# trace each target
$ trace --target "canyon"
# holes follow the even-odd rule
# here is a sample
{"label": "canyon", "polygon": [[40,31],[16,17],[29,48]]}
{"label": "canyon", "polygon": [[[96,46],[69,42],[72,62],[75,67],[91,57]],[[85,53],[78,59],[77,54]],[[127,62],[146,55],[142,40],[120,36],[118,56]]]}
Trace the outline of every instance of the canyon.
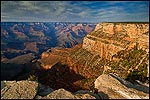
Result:
{"label": "canyon", "polygon": [[[94,23],[88,23],[68,22],[1,22],[1,70],[2,75],[1,79],[11,79],[18,76],[19,76],[19,74],[27,73],[25,72],[33,69],[30,66],[32,62],[32,60],[38,59],[40,57],[41,53],[47,50],[48,49],[57,47],[70,48],[76,45],[77,44],[82,43],[83,37],[88,33],[94,30],[96,24]],[[12,75],[7,75],[7,73],[9,73]],[[24,69],[25,71],[21,70]]]}
{"label": "canyon", "polygon": [[[29,80],[33,80],[45,85],[57,91],[61,91],[57,89],[62,88],[73,93],[74,93],[80,90],[89,91],[94,91],[91,93],[104,93],[98,96],[101,98],[120,99],[118,98],[124,99],[128,99],[135,98],[133,99],[145,98],[149,98],[148,93],[149,95],[149,86],[143,84],[149,83],[149,69],[148,71],[149,63],[149,23],[143,22],[104,22],[96,25],[95,29],[90,32],[88,28],[86,29],[89,33],[83,38],[83,43],[80,43],[70,48],[57,47],[48,49],[41,54],[40,58],[33,60],[30,66],[32,69],[30,73],[26,75],[20,77],[21,80],[24,76]],[[53,94],[49,94],[46,98],[51,98]],[[75,98],[77,97],[70,94],[70,98]],[[76,27],[71,30],[77,31]],[[138,81],[142,82],[141,86]],[[41,96],[37,98],[42,98]],[[95,98],[91,97],[88,98]],[[94,97],[98,98],[97,96]],[[42,36],[42,34],[39,35]]]}
{"label": "canyon", "polygon": [[17,22],[1,22],[1,54],[2,58],[1,59],[2,61],[8,59],[14,58],[14,57],[29,53],[33,53],[35,55],[39,55],[44,51],[51,48],[56,47],[60,47],[69,48],[74,46],[77,44],[82,43],[83,37],[88,33],[94,30],[96,24],[94,23],[85,23],[61,22]]}

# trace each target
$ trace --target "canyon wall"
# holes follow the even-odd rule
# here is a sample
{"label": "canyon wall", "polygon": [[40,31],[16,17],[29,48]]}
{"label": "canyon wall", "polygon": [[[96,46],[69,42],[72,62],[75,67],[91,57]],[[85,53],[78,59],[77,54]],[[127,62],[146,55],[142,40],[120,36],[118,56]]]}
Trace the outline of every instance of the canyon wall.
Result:
{"label": "canyon wall", "polygon": [[97,24],[95,30],[89,34],[84,38],[82,48],[87,50],[88,51],[92,52],[90,53],[95,53],[99,55],[101,56],[99,57],[105,58],[109,60],[111,60],[113,55],[117,53],[118,51],[123,50],[127,48],[132,47],[137,43],[138,43],[138,47],[139,49],[143,49],[149,52],[149,23],[134,23],[130,22],[132,23],[101,23]]}
{"label": "canyon wall", "polygon": [[[148,39],[148,35],[149,31],[148,28],[145,28],[144,25],[150,26],[146,23],[142,24],[138,22],[138,26],[140,24],[146,29],[142,29],[140,30],[145,30],[144,33],[138,33],[137,31],[137,38],[131,37],[130,32],[124,31],[126,30],[121,30],[122,25],[126,24],[124,23],[113,23],[108,23],[107,30],[101,26],[105,25],[105,23],[102,23],[97,25],[95,31],[93,31],[87,35],[86,36],[83,41],[83,44],[77,45],[72,48],[56,48],[50,49],[45,52],[42,53],[41,58],[39,61],[41,63],[41,67],[48,72],[43,72],[45,76],[43,78],[42,74],[38,74],[41,80],[40,81],[54,89],[62,88],[62,87],[63,86],[59,84],[64,84],[63,88],[69,90],[70,91],[75,91],[81,89],[79,88],[83,89],[92,90],[93,88],[94,80],[99,76],[106,73],[114,73],[120,77],[124,78],[124,79],[128,78],[130,81],[133,80],[139,80],[146,81],[147,76],[145,75],[150,73],[147,72],[148,54],[150,53],[148,52],[149,48],[148,43],[149,43]],[[117,25],[119,32],[113,31],[115,30],[111,27],[113,26],[113,27],[117,24]],[[130,76],[133,74],[135,75],[137,73],[142,73],[135,78],[133,77]],[[132,24],[137,24],[135,23],[129,23]],[[147,52],[144,51],[147,50]],[[137,47],[139,48],[134,48]],[[140,50],[143,49],[145,50]],[[54,84],[56,85],[51,85]]]}
{"label": "canyon wall", "polygon": [[101,23],[97,24],[95,30],[93,31],[99,31],[101,28],[103,32],[111,34],[115,34],[117,32],[126,32],[131,38],[136,37],[138,37],[136,36],[144,33],[147,33],[149,29],[149,24],[147,23],[141,23],[143,22],[137,23],[139,22],[135,23],[129,22],[131,23]]}

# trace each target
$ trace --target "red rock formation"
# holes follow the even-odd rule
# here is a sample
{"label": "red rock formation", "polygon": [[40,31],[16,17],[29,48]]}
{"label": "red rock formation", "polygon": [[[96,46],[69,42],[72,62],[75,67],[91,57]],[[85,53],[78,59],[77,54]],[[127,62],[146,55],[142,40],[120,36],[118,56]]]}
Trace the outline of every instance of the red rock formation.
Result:
{"label": "red rock formation", "polygon": [[[118,24],[110,23],[103,23],[97,25],[95,31],[92,32],[85,37],[83,41],[83,45],[78,45],[70,49],[66,48],[60,49],[62,48],[55,48],[43,53],[41,59],[41,64],[44,69],[49,70],[53,69],[54,66],[59,66],[60,68],[66,66],[66,68],[69,68],[69,72],[68,70],[66,71],[72,74],[66,74],[69,76],[64,76],[67,78],[62,78],[57,80],[58,83],[65,82],[63,83],[64,85],[66,81],[68,82],[72,81],[71,82],[71,83],[72,84],[68,83],[70,85],[65,87],[70,87],[68,86],[74,87],[75,90],[78,89],[73,86],[80,86],[85,89],[89,89],[89,85],[93,83],[90,83],[84,81],[86,80],[79,80],[74,74],[80,75],[87,79],[94,79],[100,75],[103,74],[103,70],[111,70],[111,68],[110,68],[106,65],[108,61],[113,60],[112,57],[114,55],[118,52],[122,50],[133,48],[136,44],[136,42],[137,42],[141,45],[138,46],[146,49],[150,49],[149,48],[147,44],[150,42],[146,40],[148,36],[141,33],[139,32],[148,32],[147,27],[145,27],[149,25],[145,24],[141,24],[143,29],[135,29],[138,27],[134,27],[133,31],[131,31],[132,29],[131,28],[127,29],[126,30],[126,26],[139,26],[139,24],[131,25],[134,23],[129,23],[129,25],[124,23],[116,23]],[[52,77],[52,73],[57,74],[59,78],[60,73],[62,73],[62,69],[56,68],[56,69],[58,73],[52,71],[48,78],[45,79],[52,81],[54,79],[50,79],[52,78],[57,79],[57,77]],[[139,34],[138,38],[134,39],[136,38],[129,32],[137,32],[134,34]],[[73,81],[70,80],[74,79],[77,80],[72,82]],[[87,83],[86,85],[83,85],[84,82]],[[117,59],[115,59],[115,61],[120,61]],[[137,39],[138,41],[134,41]],[[140,38],[145,37],[142,39]]]}
{"label": "red rock formation", "polygon": [[14,26],[10,28],[12,32],[16,35],[17,35],[18,38],[26,38],[27,36],[22,32],[17,32],[19,31],[14,29],[18,26],[16,25],[14,25]]}
{"label": "red rock formation", "polygon": [[35,31],[31,26],[29,32],[29,33],[35,36],[45,36],[43,32],[41,31]]}
{"label": "red rock formation", "polygon": [[113,55],[117,53],[118,51],[123,50],[129,46],[130,44],[132,45],[131,41],[132,42],[138,42],[139,44],[139,49],[141,49],[141,48],[147,51],[148,53],[149,47],[148,43],[149,45],[148,35],[145,35],[145,33],[149,33],[148,27],[149,29],[149,24],[147,23],[99,23],[101,24],[97,24],[95,29],[94,32],[91,33],[86,36],[83,41],[83,45],[82,48],[84,48],[86,50],[92,52],[90,53],[95,53],[99,55],[103,58],[105,58],[111,60],[112,56]]}
{"label": "red rock formation", "polygon": [[129,38],[134,38],[135,37],[136,39],[136,36],[144,33],[148,32],[149,28],[149,24],[147,23],[99,23],[98,25],[97,23],[95,30],[93,31],[97,31],[102,30],[102,32],[109,33],[109,34],[113,34],[119,32],[125,32],[131,37]]}
{"label": "red rock formation", "polygon": [[24,42],[25,48],[25,50],[30,50],[36,52],[38,52],[39,49],[37,47],[36,42],[26,42],[25,44]]}

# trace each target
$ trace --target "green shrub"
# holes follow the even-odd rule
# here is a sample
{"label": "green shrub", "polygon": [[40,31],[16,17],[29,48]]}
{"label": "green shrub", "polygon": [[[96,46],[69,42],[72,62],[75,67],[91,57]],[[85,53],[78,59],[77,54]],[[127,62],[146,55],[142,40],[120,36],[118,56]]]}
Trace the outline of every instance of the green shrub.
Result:
{"label": "green shrub", "polygon": [[[143,82],[147,81],[147,72],[148,74],[147,70],[148,56],[141,62],[141,60],[142,60],[144,56],[145,58],[146,51],[142,50],[143,49],[138,49],[138,43],[133,47],[135,48],[129,49],[131,50],[126,49],[119,52],[115,55],[112,57],[120,58],[119,62],[110,61],[112,62],[108,64],[110,65],[109,66],[113,69],[110,71],[105,72],[108,73],[113,72],[115,73],[122,77],[131,82],[135,82],[135,80],[139,80],[139,81]],[[138,67],[136,70],[135,68],[138,66]],[[130,70],[132,72],[129,72],[129,68]]]}

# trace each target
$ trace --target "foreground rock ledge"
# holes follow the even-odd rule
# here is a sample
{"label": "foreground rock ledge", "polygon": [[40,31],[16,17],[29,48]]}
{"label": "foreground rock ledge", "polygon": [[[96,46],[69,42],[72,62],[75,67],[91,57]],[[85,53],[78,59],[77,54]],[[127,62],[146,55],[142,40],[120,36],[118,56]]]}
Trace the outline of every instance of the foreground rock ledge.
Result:
{"label": "foreground rock ledge", "polygon": [[[103,74],[101,75],[96,79],[95,84],[95,88],[99,89],[98,90],[98,92],[102,92],[108,95],[109,97],[109,99],[149,99],[149,93],[146,93],[142,92],[146,90],[143,89],[147,89],[146,91],[148,92],[149,92],[149,87],[145,88],[142,89],[144,90],[142,91],[138,91],[137,89],[134,89],[140,87],[140,86],[138,85],[134,85],[131,83],[122,79],[119,77],[113,74]],[[141,86],[141,87],[141,88],[143,87]]]}
{"label": "foreground rock ledge", "polygon": [[33,81],[19,81],[17,82],[13,81],[9,81],[5,83],[6,85],[1,91],[1,99],[29,99],[34,98],[37,92],[38,83]]}
{"label": "foreground rock ledge", "polygon": [[[62,88],[55,90],[55,91],[48,86],[42,85],[42,84],[35,81],[30,81],[26,80],[22,81],[15,82],[17,81],[1,81],[1,99],[149,99],[149,86],[145,86],[146,88],[141,87],[143,86],[136,85],[124,80],[121,78],[113,74],[102,74],[96,79],[95,84],[95,88],[98,89],[98,92],[94,93],[88,90],[80,90],[74,93],[72,92],[70,92]],[[143,89],[139,90],[138,89],[139,87]]]}
{"label": "foreground rock ledge", "polygon": [[37,82],[33,81],[17,81],[19,82],[13,81],[1,81],[2,85],[1,86],[1,99],[96,99],[96,97],[92,96],[90,92],[91,91],[83,92],[85,93],[80,93],[80,91],[75,93],[72,93],[62,88],[54,91],[54,90],[47,86],[45,86]]}

